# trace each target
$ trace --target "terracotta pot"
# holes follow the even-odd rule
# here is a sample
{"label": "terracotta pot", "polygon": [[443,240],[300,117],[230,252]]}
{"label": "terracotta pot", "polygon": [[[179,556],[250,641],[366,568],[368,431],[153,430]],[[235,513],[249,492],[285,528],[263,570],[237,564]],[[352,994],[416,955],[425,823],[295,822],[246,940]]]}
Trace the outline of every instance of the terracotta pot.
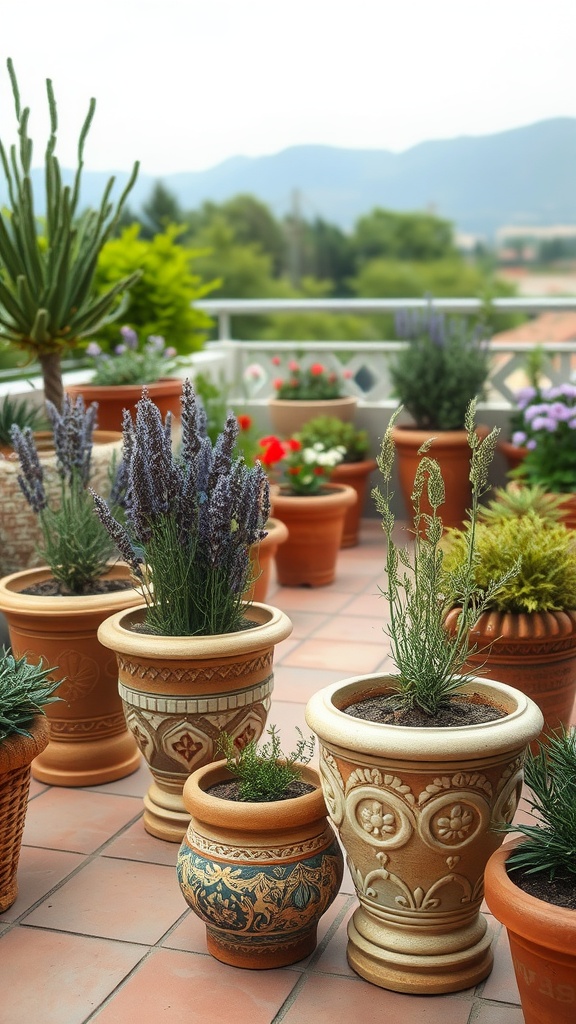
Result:
{"label": "terracotta pot", "polygon": [[338,399],[322,400],[292,400],[272,398],[268,399],[268,410],[274,432],[282,438],[286,438],[297,432],[310,420],[320,416],[333,416],[345,422],[353,422],[358,399],[354,396],[346,396]]}
{"label": "terracotta pot", "polygon": [[266,524],[267,534],[263,541],[251,548],[251,559],[254,573],[258,574],[255,582],[245,595],[245,600],[249,601],[264,602],[267,596],[271,578],[273,563],[279,546],[288,539],[288,530],[285,524],[278,519],[270,518]]}
{"label": "terracotta pot", "polygon": [[217,755],[216,744],[221,731],[227,731],[239,746],[263,733],[271,700],[274,646],[290,634],[292,626],[287,616],[276,608],[262,604],[252,604],[249,609],[249,619],[258,625],[233,633],[210,636],[173,637],[154,635],[133,630],[145,619],[145,608],[116,613],[101,624],[98,635],[102,644],[116,653],[120,690],[127,722],[151,770],[154,780],[144,799],[144,826],[149,833],[167,841],[181,842],[190,820],[181,797],[184,783],[193,770],[213,761]]}
{"label": "terracotta pot", "polygon": [[[491,679],[509,684],[526,693],[540,708],[544,717],[544,734],[570,725],[576,690],[576,611],[556,612],[539,612],[520,614],[487,611],[482,614],[471,632],[470,639],[478,650],[468,658],[468,667]],[[455,609],[448,614],[447,627],[453,629],[459,612]],[[536,740],[533,748],[536,753]]]}
{"label": "terracotta pot", "polygon": [[[41,563],[41,557],[36,550],[42,535],[37,515],[28,504],[21,491],[18,481],[21,466],[14,452],[8,459],[0,458],[0,491],[2,498],[0,505],[0,575],[5,575],[36,566]],[[92,456],[91,486],[99,493],[107,493],[109,488],[108,480],[111,461],[115,452],[120,456],[122,440],[120,432],[99,430],[94,432],[94,445]],[[50,501],[56,500],[60,493],[60,478],[57,471],[52,432],[40,432],[35,435],[44,474],[44,485]]]}
{"label": "terracotta pot", "polygon": [[499,440],[497,446],[498,450],[502,453],[506,461],[508,470],[513,470],[518,468],[524,460],[529,450],[524,447],[515,445],[511,442],[503,440]]}
{"label": "terracotta pot", "polygon": [[[445,529],[452,527],[461,527],[471,503],[471,487],[469,479],[470,459],[471,455],[466,431],[439,431],[435,436],[433,431],[400,426],[393,428],[392,436],[397,452],[399,479],[402,493],[409,520],[413,519],[411,497],[415,476],[421,457],[418,453],[420,446],[431,437],[435,438],[429,452],[430,456],[436,459],[440,466],[445,486],[445,501],[438,511]],[[487,427],[478,427],[477,432],[482,438],[489,432]],[[422,510],[427,513],[432,512],[423,495]]]}
{"label": "terracotta pot", "polygon": [[369,476],[377,467],[376,461],[372,459],[351,463],[341,463],[335,467],[331,475],[332,482],[348,485],[354,489],[357,495],[357,501],[349,507],[346,513],[341,547],[346,548],[358,545],[360,525],[367,493]]}
{"label": "terracotta pot", "polygon": [[494,915],[507,929],[513,963],[521,1001],[525,1024],[573,1024],[576,1007],[576,911],[547,903],[526,893],[512,882],[506,870],[506,860],[511,850],[521,838],[501,848],[492,855],[487,864],[485,876],[485,893],[488,906]]}
{"label": "terracotta pot", "polygon": [[318,772],[302,765],[302,780],[317,786],[313,792],[289,800],[266,803],[233,802],[210,794],[207,790],[214,783],[232,778],[221,761],[192,773],[184,788],[184,801],[191,816],[191,822],[179,853],[177,869],[182,892],[187,903],[205,923],[208,950],[216,959],[233,966],[254,969],[278,968],[302,959],[315,949],[318,922],[338,893],[343,875],[342,853],[328,820]]}
{"label": "terracotta pot", "polygon": [[323,493],[312,496],[296,496],[284,493],[282,488],[271,494],[272,512],[285,523],[288,529],[288,540],[276,553],[277,580],[283,586],[323,586],[332,583],[335,577],[337,560],[343,534],[346,510],[357,501],[356,491],[346,485],[328,484],[323,489]]}
{"label": "terracotta pot", "polygon": [[512,820],[521,793],[525,747],[540,731],[543,717],[536,705],[520,692],[503,684],[474,680],[464,685],[463,692],[476,693],[506,711],[505,718],[469,726],[423,729],[363,721],[345,714],[345,707],[365,697],[390,692],[391,677],[375,675],[349,679],[321,690],[308,701],[305,720],[320,738],[320,767],[328,811],[340,835],[360,903],[348,927],[348,960],[353,969],[368,981],[387,989],[418,994],[443,993],[471,987],[487,976],[493,963],[486,920],[480,913],[484,868],[490,854],[502,843],[503,833],[496,826]]}
{"label": "terracotta pot", "polygon": [[[63,700],[45,708],[50,730],[50,742],[44,752],[35,759],[32,770],[34,777],[43,783],[71,787],[97,785],[125,777],[136,770],[141,760],[134,740],[127,728],[118,691],[115,661],[98,642],[97,631],[100,624],[112,611],[129,608],[141,600],[134,589],[89,596],[48,597],[22,593],[23,589],[51,578],[50,569],[45,567],[11,575],[0,580],[0,608],[7,617],[14,657],[25,655],[36,664],[42,658],[47,665],[55,667],[54,677],[66,676],[57,693]],[[128,567],[120,563],[110,568],[105,578],[130,579]]]}
{"label": "terracotta pot", "polygon": [[562,515],[562,521],[568,529],[576,530],[576,494],[567,494],[565,495],[559,495],[562,499],[561,507]]}
{"label": "terracotta pot", "polygon": [[21,848],[29,791],[31,761],[47,746],[49,735],[48,724],[43,715],[37,715],[27,728],[32,736],[11,735],[0,743],[0,913],[6,911],[14,902],[18,894],[17,871]]}
{"label": "terracotta pot", "polygon": [[[72,398],[81,395],[86,403],[98,402],[98,424],[100,429],[122,431],[123,410],[127,408],[134,417],[137,402],[141,399],[143,384],[106,386],[88,384],[68,385],[65,390]],[[151,399],[158,407],[164,420],[169,410],[176,419],[180,419],[181,408],[180,401],[182,390],[182,380],[178,378],[165,378],[145,386]]]}

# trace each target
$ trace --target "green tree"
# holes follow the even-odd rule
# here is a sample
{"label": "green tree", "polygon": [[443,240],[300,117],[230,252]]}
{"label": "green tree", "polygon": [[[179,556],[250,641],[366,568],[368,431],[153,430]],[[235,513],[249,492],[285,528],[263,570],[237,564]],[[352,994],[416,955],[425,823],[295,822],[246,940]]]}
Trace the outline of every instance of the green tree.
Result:
{"label": "green tree", "polygon": [[370,213],[362,217],[356,222],[351,240],[351,244],[355,253],[357,265],[361,266],[365,261],[376,258],[423,261],[436,260],[453,256],[455,252],[453,237],[453,227],[451,223],[432,214],[421,212],[404,213],[376,208]]}
{"label": "green tree", "polygon": [[149,239],[165,231],[170,224],[179,225],[183,223],[184,215],[176,196],[165,187],[162,181],[157,181],[147,202],[143,203],[142,210],[144,217],[140,233],[142,238]]}

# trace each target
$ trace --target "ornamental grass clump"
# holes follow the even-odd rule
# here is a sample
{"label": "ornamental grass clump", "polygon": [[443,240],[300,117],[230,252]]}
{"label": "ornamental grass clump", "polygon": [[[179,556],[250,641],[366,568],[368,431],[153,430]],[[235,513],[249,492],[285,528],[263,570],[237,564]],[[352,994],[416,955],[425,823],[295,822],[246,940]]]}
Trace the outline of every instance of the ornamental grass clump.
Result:
{"label": "ornamental grass clump", "polygon": [[50,401],[46,401],[46,412],[52,426],[60,494],[53,500],[49,495],[45,486],[44,472],[32,430],[14,425],[11,432],[12,443],[20,462],[19,485],[27,502],[39,518],[42,535],[39,552],[59,584],[61,593],[81,595],[93,592],[95,583],[104,575],[115,552],[115,545],[94,513],[93,502],[88,488],[97,408],[95,403],[86,408],[80,396],[74,403],[65,395],[62,414]]}
{"label": "ornamental grass clump", "polygon": [[14,734],[30,736],[29,727],[36,716],[45,714],[44,707],[61,699],[54,694],[61,682],[60,678],[54,681],[47,677],[56,670],[44,666],[42,661],[38,664],[29,664],[24,656],[17,659],[3,648],[0,654],[0,742]]}
{"label": "ornamental grass clump", "polygon": [[166,377],[175,371],[177,364],[175,348],[166,346],[164,338],[158,335],[149,335],[145,342],[139,339],[137,334],[130,326],[124,326],[120,329],[121,341],[111,353],[103,351],[98,343],[92,342],[87,346],[86,353],[93,363],[95,371],[90,383],[98,386],[143,385],[156,382],[162,377]]}
{"label": "ornamental grass clump", "polygon": [[287,755],[282,753],[279,735],[275,726],[271,725],[267,730],[270,740],[260,745],[253,739],[239,749],[231,736],[224,732],[219,736],[218,749],[226,759],[226,768],[238,779],[240,800],[250,802],[267,802],[281,799],[292,784],[301,779],[301,766],[309,763],[313,755],[315,743],[315,736],[305,739],[300,729],[296,728],[299,738],[294,751]]}
{"label": "ornamental grass clump", "polygon": [[270,512],[269,484],[260,463],[251,468],[234,452],[239,426],[231,413],[214,445],[206,434],[206,417],[189,380],[184,380],[182,392],[181,444],[177,455],[173,453],[170,414],[163,424],[161,414],[144,387],[142,400],[138,401],[135,422],[125,409],[123,425],[123,456],[119,472],[125,488],[125,524],[114,517],[101,497],[94,495],[97,514],[135,574],[137,584],[147,604],[145,628],[152,633],[170,636],[211,635],[236,631],[245,625],[246,611],[243,595],[253,581],[249,548],[267,535],[264,528]]}
{"label": "ornamental grass clump", "polygon": [[[392,433],[400,408],[392,417],[383,439],[378,464],[384,483],[384,489],[374,488],[373,494],[387,540],[386,565],[387,583],[381,590],[389,605],[390,625],[386,628],[391,641],[392,657],[398,671],[393,677],[394,693],[389,699],[390,706],[403,712],[415,709],[427,716],[435,716],[442,708],[446,708],[470,676],[464,669],[470,650],[469,633],[476,620],[498,590],[516,570],[516,565],[501,576],[489,581],[486,591],[481,590],[475,579],[476,537],[479,500],[488,488],[488,471],[492,460],[499,431],[495,428],[481,442],[475,430],[475,401],[468,406],[465,422],[471,454],[470,475],[472,498],[468,529],[465,534],[465,557],[450,571],[446,568],[442,546],[443,526],[439,510],[445,499],[444,483],[438,463],[428,455],[433,438],[420,447],[421,458],[415,478],[412,496],[414,533],[412,545],[399,546],[394,539],[395,517],[392,510],[393,492],[391,488],[395,451]],[[454,634],[448,633],[445,627],[446,614],[455,602],[462,608]],[[431,514],[422,510],[424,496],[429,503]]]}

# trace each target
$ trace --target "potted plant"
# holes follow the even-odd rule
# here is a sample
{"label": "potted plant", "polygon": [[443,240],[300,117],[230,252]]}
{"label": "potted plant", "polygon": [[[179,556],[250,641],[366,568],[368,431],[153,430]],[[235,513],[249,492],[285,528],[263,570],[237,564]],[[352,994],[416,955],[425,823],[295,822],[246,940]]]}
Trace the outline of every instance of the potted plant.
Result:
{"label": "potted plant", "polygon": [[356,546],[359,542],[360,523],[367,493],[369,476],[377,467],[376,460],[367,457],[369,449],[369,438],[366,430],[358,429],[352,424],[331,416],[321,416],[311,420],[302,427],[298,434],[298,438],[304,447],[312,447],[317,443],[323,444],[326,449],[341,447],[345,450],[342,460],[335,466],[331,474],[331,480],[336,483],[343,483],[353,487],[357,495],[357,502],[348,508],[345,519],[341,548]]}
{"label": "potted plant", "polygon": [[[550,732],[570,724],[576,691],[576,534],[552,518],[545,518],[535,510],[534,505],[549,516],[557,516],[555,499],[539,489],[528,488],[502,492],[490,503],[477,527],[474,576],[479,592],[484,596],[493,580],[517,565],[517,570],[489,600],[470,631],[471,652],[467,664],[483,676],[513,685],[531,697],[543,711],[545,732]],[[457,573],[463,568],[467,554],[468,539],[465,531],[450,530],[445,537],[447,571]],[[454,628],[459,612],[456,606],[447,618],[448,625]]]}
{"label": "potted plant", "polygon": [[526,1024],[572,1024],[576,999],[576,861],[574,855],[576,792],[576,733],[575,729],[549,737],[538,753],[528,757],[524,774],[532,794],[527,798],[535,822],[511,825],[511,830],[522,833],[522,838],[502,847],[492,855],[486,867],[485,882],[486,901],[493,914],[507,928],[515,974]]}
{"label": "potted plant", "polygon": [[114,518],[105,502],[95,495],[96,511],[133,571],[145,604],[137,609],[112,615],[99,628],[100,643],[116,652],[120,692],[128,722],[155,778],[145,798],[144,826],[153,836],[180,843],[189,821],[182,799],[183,784],[192,770],[213,760],[220,731],[230,732],[239,747],[263,731],[271,699],[274,646],[291,633],[291,622],[280,610],[263,604],[248,604],[242,599],[251,582],[250,547],[262,537],[269,512],[269,485],[260,463],[250,469],[234,452],[238,426],[232,413],[214,445],[205,434],[205,418],[189,380],[183,382],[180,451],[172,451],[170,422],[165,422],[144,388],[134,421],[128,412],[124,418],[123,476],[126,482],[126,525]]}
{"label": "potted plant", "polygon": [[177,868],[180,886],[186,902],[205,923],[208,950],[216,959],[234,966],[256,969],[278,968],[302,959],[314,951],[318,921],[337,895],[343,876],[343,855],[327,818],[318,773],[308,766],[314,747],[313,737],[307,742],[301,733],[294,752],[283,756],[277,731],[273,725],[269,729],[270,740],[258,747],[254,739],[241,749],[224,733],[219,744],[227,759],[194,771],[184,786],[184,800],[192,818],[179,853]]}
{"label": "potted plant", "polygon": [[[479,594],[474,578],[475,522],[498,432],[494,429],[482,442],[476,434],[473,402],[465,419],[471,456],[472,501],[467,564],[457,577],[446,573],[441,545],[444,486],[438,463],[428,455],[429,441],[424,447],[414,483],[414,533],[411,547],[399,547],[391,508],[395,414],[384,436],[379,461],[385,489],[374,491],[387,542],[385,596],[392,658],[397,675],[378,674],[352,678],[318,691],[307,704],[306,720],[321,741],[320,767],[328,811],[341,836],[360,903],[349,925],[348,960],[355,971],[377,985],[397,991],[426,994],[454,991],[474,985],[490,972],[492,961],[487,923],[480,913],[484,866],[503,838],[491,825],[512,820],[521,791],[524,750],[541,729],[542,713],[523,693],[500,683],[482,681],[463,671],[468,652],[470,630],[487,596]],[[461,612],[456,631],[447,633],[444,620],[455,588],[460,595]],[[432,512],[421,511],[424,493]],[[507,579],[492,582],[494,590]]]}
{"label": "potted plant", "polygon": [[329,482],[332,471],[345,455],[342,446],[327,448],[320,442],[306,448],[295,436],[284,442],[272,435],[260,440],[261,451],[259,458],[264,466],[271,471],[282,462],[284,475],[282,483],[272,489],[272,512],[288,527],[288,539],[276,553],[277,580],[283,586],[322,586],[330,584],[335,577],[338,554],[342,539],[347,509],[357,501],[356,492],[348,485]]}
{"label": "potted plant", "polygon": [[151,398],[158,406],[163,417],[170,411],[176,418],[180,412],[181,379],[173,374],[178,365],[175,348],[167,346],[163,337],[151,335],[143,342],[131,327],[125,325],[120,330],[121,340],[112,353],[104,352],[97,342],[91,342],[85,351],[94,364],[94,374],[87,384],[67,385],[67,393],[73,397],[81,395],[86,403],[98,402],[98,422],[102,429],[121,431],[123,410],[127,408],[134,414],[137,402],[141,396],[142,386],[146,385]]}
{"label": "potted plant", "polygon": [[482,396],[489,373],[489,354],[480,323],[471,327],[461,319],[449,318],[436,311],[431,302],[425,311],[399,311],[396,320],[397,337],[407,340],[407,346],[390,361],[390,376],[395,394],[412,419],[412,425],[395,426],[394,440],[398,454],[398,469],[402,494],[406,508],[411,509],[411,494],[419,460],[419,449],[424,442],[434,435],[434,457],[440,464],[445,485],[445,500],[442,513],[443,527],[461,526],[470,504],[471,492],[468,470],[469,451],[464,423],[466,410],[471,400]]}
{"label": "potted plant", "polygon": [[528,384],[518,390],[515,395],[516,407],[511,410],[509,421],[509,431],[511,440],[499,439],[498,447],[504,456],[509,470],[516,470],[522,463],[527,453],[524,443],[526,439],[524,435],[524,409],[533,402],[540,401],[540,391],[543,384],[546,365],[548,358],[543,345],[537,345],[527,353],[524,363],[524,371]]}
{"label": "potted plant", "polygon": [[17,873],[28,798],[31,762],[48,744],[48,729],[44,715],[44,707],[61,698],[53,695],[60,682],[48,679],[49,674],[54,670],[28,663],[24,657],[16,658],[4,649],[0,653],[0,787],[2,795],[0,802],[0,914],[14,903],[18,893]]}
{"label": "potted plant", "polygon": [[92,444],[96,411],[95,405],[86,410],[80,397],[74,405],[66,395],[62,415],[50,401],[45,405],[53,430],[58,476],[58,492],[46,488],[44,469],[31,428],[12,427],[12,438],[19,462],[18,480],[25,499],[38,519],[41,534],[40,555],[43,566],[10,574],[0,580],[0,608],[7,618],[12,648],[16,656],[56,665],[66,678],[59,693],[63,701],[49,710],[50,744],[34,761],[33,774],[40,781],[61,786],[85,786],[107,782],[126,776],[136,769],[140,761],[138,750],[125,722],[113,664],[97,638],[97,627],[111,612],[139,603],[127,565],[109,563],[115,552],[114,544],[94,513],[93,502],[88,489],[91,473]]}
{"label": "potted plant", "polygon": [[[307,421],[320,415],[336,416],[345,421],[351,421],[354,417],[357,401],[356,397],[345,393],[344,380],[351,376],[346,370],[341,376],[318,362],[311,362],[309,366],[291,358],[287,365],[288,375],[284,378],[277,377],[274,382],[275,397],[268,399],[268,408],[273,429],[281,438],[286,438],[299,431]],[[281,358],[277,356],[272,359],[273,366],[281,367]]]}
{"label": "potted plant", "polygon": [[13,425],[17,425],[22,429],[27,426],[34,431],[45,429],[48,425],[45,417],[41,409],[31,404],[27,398],[16,398],[6,395],[0,401],[0,454],[7,458],[13,453],[11,437],[11,430]]}

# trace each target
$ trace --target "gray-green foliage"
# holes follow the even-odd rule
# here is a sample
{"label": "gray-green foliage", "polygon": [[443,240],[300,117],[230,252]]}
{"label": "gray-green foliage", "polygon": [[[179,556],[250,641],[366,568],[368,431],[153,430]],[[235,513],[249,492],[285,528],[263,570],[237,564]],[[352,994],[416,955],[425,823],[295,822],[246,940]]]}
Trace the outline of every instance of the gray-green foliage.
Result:
{"label": "gray-green foliage", "polygon": [[34,431],[47,429],[48,425],[42,410],[34,406],[25,398],[16,398],[6,395],[0,402],[0,445],[11,445],[11,429],[14,424],[23,429],[27,426]]}
{"label": "gray-green foliage", "polygon": [[[470,651],[468,633],[495,591],[508,579],[516,567],[499,580],[491,582],[486,593],[480,591],[474,576],[476,524],[479,500],[488,487],[488,471],[492,460],[499,431],[495,427],[482,442],[474,430],[475,401],[468,406],[465,422],[471,454],[470,472],[472,499],[464,560],[450,573],[446,572],[441,544],[443,527],[439,510],[445,499],[444,483],[438,463],[428,455],[432,439],[423,445],[412,496],[414,537],[412,545],[399,546],[394,539],[395,518],[391,507],[393,496],[391,485],[395,453],[392,431],[400,409],[393,416],[383,439],[378,462],[385,489],[374,488],[373,494],[387,540],[386,567],[387,581],[381,592],[389,604],[390,625],[386,628],[391,640],[392,656],[398,671],[394,679],[397,690],[392,703],[401,708],[416,707],[432,717],[446,704],[467,678],[463,668]],[[446,632],[444,623],[447,612],[454,603],[462,607],[457,628],[452,634]],[[423,511],[423,498],[428,500],[431,512]]]}
{"label": "gray-green foliage", "polygon": [[509,826],[507,830],[521,833],[526,838],[508,855],[507,869],[521,869],[530,874],[546,874],[551,878],[568,875],[576,880],[576,729],[550,735],[537,754],[528,753],[525,765],[525,780],[533,795],[526,799],[538,824],[517,823]]}
{"label": "gray-green foliage", "polygon": [[15,734],[30,736],[29,727],[34,717],[44,713],[44,706],[61,699],[53,694],[62,680],[48,680],[49,675],[56,669],[44,667],[42,662],[37,665],[29,664],[24,656],[18,659],[4,649],[0,653],[0,742],[9,736]]}
{"label": "gray-green foliage", "polygon": [[299,735],[295,750],[288,755],[282,753],[279,736],[275,726],[271,725],[267,730],[270,740],[258,746],[257,741],[252,740],[239,750],[230,734],[223,732],[219,737],[218,748],[225,758],[227,769],[239,780],[239,793],[241,801],[256,802],[264,802],[276,800],[284,794],[292,782],[299,780],[301,776],[301,766],[309,763],[313,755],[315,740],[314,736],[305,739],[300,729],[296,729]]}

